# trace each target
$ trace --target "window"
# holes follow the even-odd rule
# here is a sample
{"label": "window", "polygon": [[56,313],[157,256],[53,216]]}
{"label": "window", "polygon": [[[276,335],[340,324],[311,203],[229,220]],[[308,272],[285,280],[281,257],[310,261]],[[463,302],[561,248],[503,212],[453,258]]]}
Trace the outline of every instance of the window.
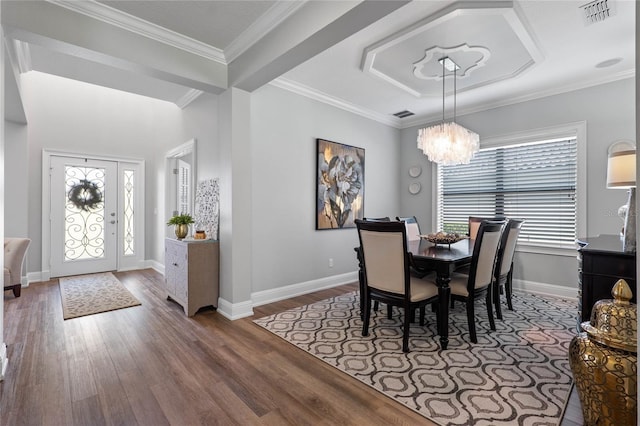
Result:
{"label": "window", "polygon": [[123,196],[123,226],[121,226],[123,234],[122,242],[124,255],[135,255],[135,188],[135,170],[124,169],[122,174]]}
{"label": "window", "polygon": [[575,251],[575,240],[581,226],[578,214],[580,193],[579,152],[577,131],[560,137],[552,137],[548,134],[540,133],[526,137],[503,138],[499,143],[483,143],[483,147],[468,165],[437,166],[437,228],[449,232],[468,233],[468,216],[520,218],[526,219],[519,237],[519,244],[535,246],[569,248]]}

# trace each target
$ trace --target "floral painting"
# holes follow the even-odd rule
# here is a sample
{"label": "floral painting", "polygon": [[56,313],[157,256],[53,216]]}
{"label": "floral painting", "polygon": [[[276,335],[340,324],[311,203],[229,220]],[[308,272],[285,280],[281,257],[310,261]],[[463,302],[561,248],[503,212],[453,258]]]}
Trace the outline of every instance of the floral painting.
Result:
{"label": "floral painting", "polygon": [[210,179],[199,182],[196,190],[195,207],[195,230],[201,230],[205,231],[206,239],[218,240],[219,212],[219,184],[218,179]]}
{"label": "floral painting", "polygon": [[362,219],[364,215],[364,167],[365,153],[364,149],[329,141],[322,139],[317,139],[317,197],[316,230],[350,228],[355,227],[355,219]]}

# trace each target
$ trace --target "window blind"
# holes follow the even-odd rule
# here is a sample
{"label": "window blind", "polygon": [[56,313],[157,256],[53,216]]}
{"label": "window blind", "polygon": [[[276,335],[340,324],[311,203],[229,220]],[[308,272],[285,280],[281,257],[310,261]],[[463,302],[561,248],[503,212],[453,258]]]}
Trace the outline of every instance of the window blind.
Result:
{"label": "window blind", "polygon": [[575,244],[576,233],[577,138],[563,138],[480,150],[468,165],[439,166],[437,183],[438,205],[437,220],[438,228],[448,232],[468,233],[468,216],[525,219],[518,241],[539,245]]}

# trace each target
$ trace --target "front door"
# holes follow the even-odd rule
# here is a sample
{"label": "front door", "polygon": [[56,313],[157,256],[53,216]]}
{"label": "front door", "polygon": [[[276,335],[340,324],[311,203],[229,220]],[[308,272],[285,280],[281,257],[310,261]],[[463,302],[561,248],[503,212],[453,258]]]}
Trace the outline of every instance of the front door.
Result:
{"label": "front door", "polygon": [[54,277],[115,270],[117,266],[117,196],[118,166],[117,162],[111,161],[61,156],[50,156],[50,227],[51,231],[50,246],[50,274]]}

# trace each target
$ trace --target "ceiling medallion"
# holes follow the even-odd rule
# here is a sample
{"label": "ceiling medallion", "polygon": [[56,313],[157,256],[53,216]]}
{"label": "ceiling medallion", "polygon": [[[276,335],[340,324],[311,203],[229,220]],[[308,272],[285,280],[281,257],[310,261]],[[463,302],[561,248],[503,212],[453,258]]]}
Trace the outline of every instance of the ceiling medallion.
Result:
{"label": "ceiling medallion", "polygon": [[425,56],[420,60],[413,64],[413,73],[415,77],[425,80],[439,80],[443,77],[440,68],[440,59],[444,57],[454,58],[459,69],[457,74],[458,78],[468,77],[472,71],[479,69],[485,65],[491,55],[490,50],[481,46],[470,46],[466,43],[455,47],[443,47],[435,46],[425,50]]}

